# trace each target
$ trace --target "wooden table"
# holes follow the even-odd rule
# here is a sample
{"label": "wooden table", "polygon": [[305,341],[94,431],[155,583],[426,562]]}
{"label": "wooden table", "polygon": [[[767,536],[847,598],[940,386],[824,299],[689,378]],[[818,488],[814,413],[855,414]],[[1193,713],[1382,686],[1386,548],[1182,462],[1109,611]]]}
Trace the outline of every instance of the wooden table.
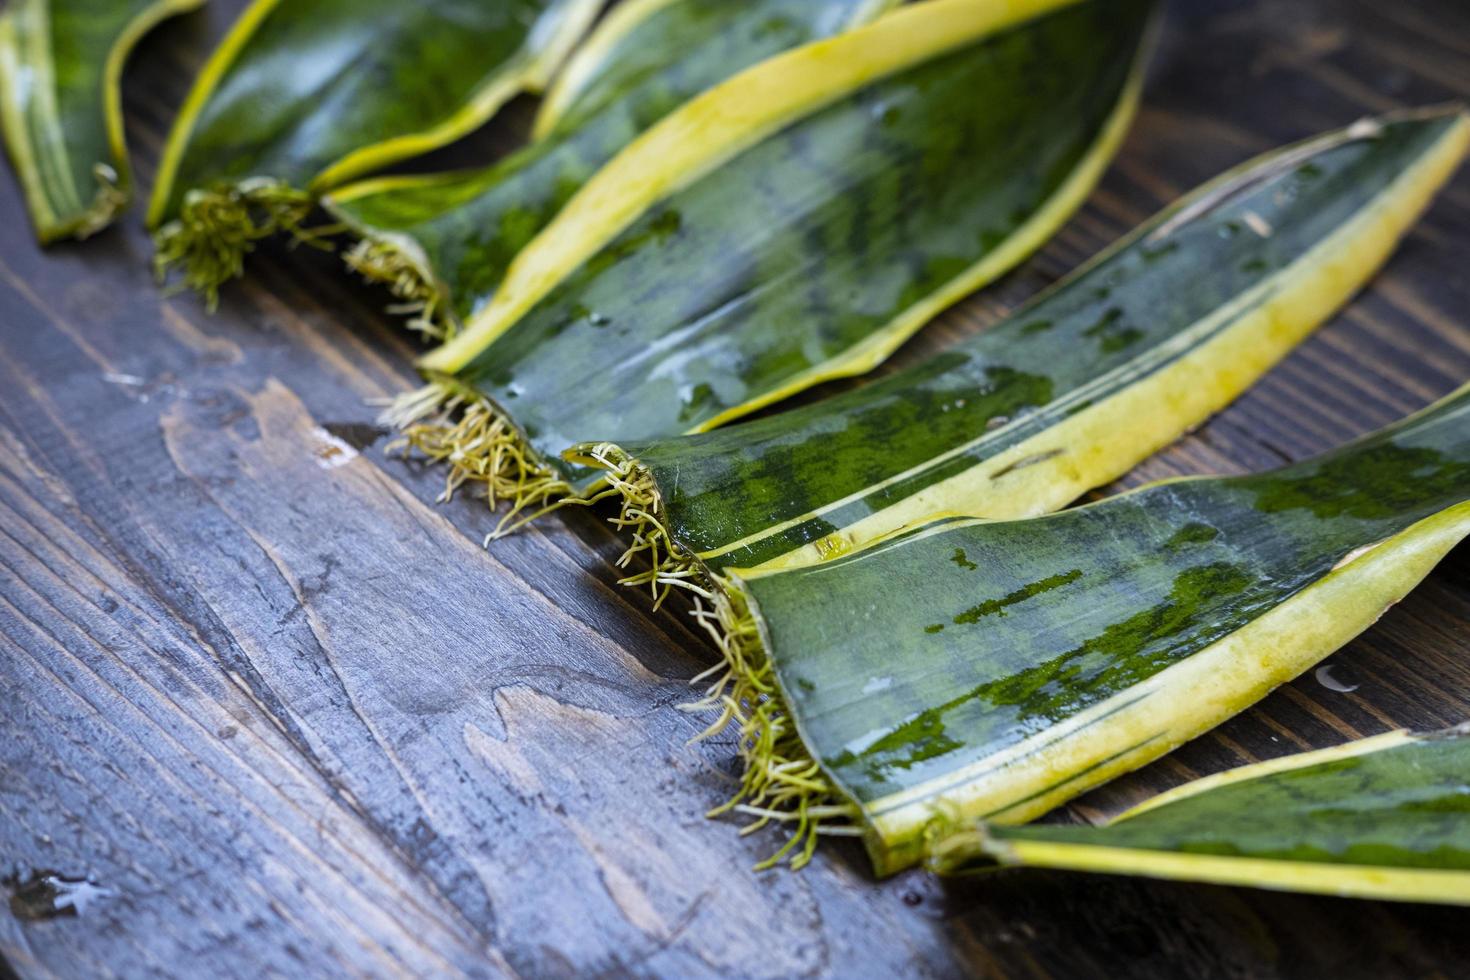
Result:
{"label": "wooden table", "polygon": [[[685,746],[700,721],[675,709],[712,654],[684,616],[616,585],[619,543],[600,512],[573,511],[482,551],[492,515],[471,498],[435,506],[440,476],[385,454],[372,403],[412,385],[412,343],[381,310],[386,297],[347,278],[330,256],[268,247],[211,317],[193,297],[160,298],[137,216],[88,244],[41,251],[32,243],[13,181],[0,184],[0,872],[14,897],[0,908],[0,952],[18,976],[428,974],[748,976],[1442,976],[1470,971],[1470,912],[1028,871],[950,884],[914,872],[875,883],[858,848],[833,842],[804,873],[750,871],[778,842],[700,816],[729,792],[730,741]],[[897,358],[900,364],[985,324],[1181,192],[1246,156],[1376,111],[1470,96],[1470,12],[1460,0],[1174,0],[1138,127],[1092,203],[1045,252],[1000,286],[947,315]],[[1128,480],[1270,467],[1329,447],[1419,407],[1470,377],[1470,170],[1465,171],[1364,296],[1238,404]],[[1174,756],[1074,803],[1070,816],[1093,820],[1197,774],[1402,726],[1439,727],[1470,717],[1470,554],[1462,547],[1409,599],[1330,662],[1341,693],[1308,675]],[[201,59],[241,3],[217,0],[212,9],[168,26],[144,45],[127,82],[129,133],[146,186],[169,121]],[[526,104],[456,154],[479,158],[525,127]],[[84,880],[81,915],[53,915],[50,875]]]}

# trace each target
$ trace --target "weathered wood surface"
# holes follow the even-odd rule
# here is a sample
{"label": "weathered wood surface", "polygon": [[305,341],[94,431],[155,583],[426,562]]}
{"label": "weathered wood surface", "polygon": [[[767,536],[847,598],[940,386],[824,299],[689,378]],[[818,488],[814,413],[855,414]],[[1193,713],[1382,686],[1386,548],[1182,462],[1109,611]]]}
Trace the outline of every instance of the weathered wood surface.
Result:
{"label": "weathered wood surface", "polygon": [[[875,884],[858,849],[838,841],[802,874],[748,870],[775,845],[699,816],[729,791],[730,743],[684,746],[699,723],[675,709],[710,652],[681,615],[615,586],[618,543],[598,513],[576,511],[481,551],[492,517],[472,499],[435,507],[438,477],[386,455],[368,403],[409,386],[412,345],[379,310],[384,296],[351,283],[328,256],[270,248],[210,317],[192,297],[161,298],[150,283],[137,218],[87,244],[41,252],[32,243],[13,180],[0,193],[0,873],[13,897],[0,910],[0,953],[18,976],[414,974],[840,976],[1448,976],[1470,971],[1467,912],[1024,871],[950,885],[913,873]],[[1470,11],[1458,0],[1175,0],[1138,129],[1086,213],[1024,270],[928,329],[898,363],[985,323],[1181,191],[1250,154],[1381,109],[1470,97]],[[1129,479],[1262,468],[1318,451],[1416,408],[1470,376],[1470,172],[1464,172],[1369,292],[1244,400]],[[1196,774],[1405,725],[1433,728],[1470,717],[1470,560],[1462,547],[1421,589],[1331,663],[1343,694],[1308,676],[1176,755],[1073,804],[1071,816],[1095,819]],[[170,26],[146,43],[128,80],[129,131],[146,185],[174,106],[238,3],[217,0],[214,9]],[[81,916],[52,916],[47,873],[96,884]],[[524,104],[458,154],[473,158],[525,125]]]}

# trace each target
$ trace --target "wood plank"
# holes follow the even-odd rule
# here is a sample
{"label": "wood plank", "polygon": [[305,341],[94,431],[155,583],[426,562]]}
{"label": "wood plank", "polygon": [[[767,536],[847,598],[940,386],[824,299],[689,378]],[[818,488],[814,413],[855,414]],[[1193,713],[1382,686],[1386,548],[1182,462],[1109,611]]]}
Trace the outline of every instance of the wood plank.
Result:
{"label": "wood plank", "polygon": [[[437,505],[440,476],[389,454],[369,403],[412,385],[413,344],[381,310],[386,297],[342,274],[334,257],[269,244],[211,317],[190,297],[161,298],[147,277],[148,244],[135,218],[89,243],[41,252],[32,244],[14,181],[0,182],[0,874],[13,898],[0,917],[0,956],[18,976],[339,974],[780,976],[1455,975],[1467,972],[1463,912],[1026,871],[944,883],[915,872],[874,883],[858,847],[836,841],[802,874],[749,871],[780,839],[701,818],[731,790],[730,741],[685,746],[699,720],[676,710],[711,651],[683,613],[616,585],[619,542],[599,511],[570,510],[486,551],[479,544],[495,518],[473,498]],[[1004,282],[948,312],[882,370],[892,370],[989,323],[1179,193],[1250,154],[1385,108],[1470,97],[1470,15],[1453,0],[1175,0],[1138,126],[1095,199],[1052,245]],[[1376,283],[1347,311],[1235,406],[1122,481],[1262,468],[1311,454],[1411,411],[1470,377],[1470,173],[1462,173]],[[1463,547],[1419,590],[1329,663],[1345,694],[1307,676],[1174,756],[1077,801],[1057,818],[1096,820],[1196,774],[1401,726],[1438,727],[1470,716],[1470,558]],[[130,134],[145,184],[188,80],[243,0],[222,0],[149,38],[126,81]],[[416,167],[488,159],[522,134],[532,106],[522,101],[481,135]],[[48,873],[102,888],[79,915],[41,916]]]}

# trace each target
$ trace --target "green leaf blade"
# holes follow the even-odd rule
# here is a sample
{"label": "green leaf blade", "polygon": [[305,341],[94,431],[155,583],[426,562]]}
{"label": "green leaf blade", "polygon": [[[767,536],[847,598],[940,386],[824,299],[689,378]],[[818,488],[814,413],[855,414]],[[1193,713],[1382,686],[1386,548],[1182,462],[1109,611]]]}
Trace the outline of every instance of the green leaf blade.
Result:
{"label": "green leaf blade", "polygon": [[1464,154],[1467,124],[1457,109],[1387,121],[1372,138],[1346,139],[1342,133],[1262,157],[1165,212],[1111,251],[989,330],[908,371],[853,392],[771,418],[696,435],[617,447],[653,480],[675,547],[710,569],[795,566],[845,553],[902,527],[949,511],[1009,519],[1053,510],[1094,485],[1104,483],[1217,410],[1339,306],[1367,278]]}
{"label": "green leaf blade", "polygon": [[537,143],[492,166],[461,173],[370,181],[347,186],[325,198],[325,205],[360,237],[400,251],[402,260],[416,265],[419,281],[433,285],[439,307],[454,326],[476,314],[492,296],[514,257],[545,227],[597,169],[642,132],[689,99],[747,67],[783,51],[840,31],[882,9],[871,0],[766,0],[737,4],[713,0],[677,0],[653,4],[632,27],[608,22],[619,37],[601,55],[597,68],[560,110],[555,125]]}
{"label": "green leaf blade", "polygon": [[1108,872],[1364,897],[1470,904],[1470,732],[1464,727],[1419,737],[1399,732],[1332,749],[1262,763],[1187,784],[1104,826],[1028,826],[965,831],[937,843],[932,864],[940,871],[958,871],[975,862],[995,860],[1008,864]]}
{"label": "green leaf blade", "polygon": [[[639,439],[713,427],[823,379],[865,371],[951,300],[1005,270],[1046,237],[1085,194],[1119,139],[1136,97],[1137,65],[1152,5],[1132,0],[1126,4],[1077,3],[933,56],[842,95],[674,189],[547,291],[487,345],[476,327],[424,361],[426,370],[491,404],[573,496],[586,493],[601,477],[559,458],[573,444],[600,439]],[[865,29],[874,38],[905,13],[913,20],[985,8],[945,2],[903,10]],[[517,262],[570,227],[571,207]],[[703,125],[703,105],[692,103],[678,114],[678,125]]]}
{"label": "green leaf blade", "polygon": [[296,230],[317,195],[356,176],[446,144],[475,128],[518,92],[541,86],[601,4],[596,0],[513,0],[490,4],[453,0],[430,0],[412,4],[334,0],[302,4],[255,0],[206,64],[169,136],[149,210],[149,226],[158,230],[162,269],[182,264],[188,285],[209,292],[236,274],[253,241],[276,230]]}
{"label": "green leaf blade", "polygon": [[18,0],[0,16],[0,114],[7,150],[23,185],[36,235],[43,244],[67,237],[86,238],[107,226],[128,203],[132,188],[120,110],[120,77],[125,61],[138,41],[160,20],[201,6],[202,0]]}
{"label": "green leaf blade", "polygon": [[1262,476],[1174,481],[1060,514],[1014,522],[946,520],[829,564],[749,578],[741,585],[803,742],[842,794],[860,805],[876,863],[887,870],[916,859],[917,835],[936,812],[1008,823],[1024,821],[1108,778],[1156,757],[1246,706],[1347,641],[1411,588],[1470,528],[1470,400],[1469,388],[1412,419],[1329,455]]}

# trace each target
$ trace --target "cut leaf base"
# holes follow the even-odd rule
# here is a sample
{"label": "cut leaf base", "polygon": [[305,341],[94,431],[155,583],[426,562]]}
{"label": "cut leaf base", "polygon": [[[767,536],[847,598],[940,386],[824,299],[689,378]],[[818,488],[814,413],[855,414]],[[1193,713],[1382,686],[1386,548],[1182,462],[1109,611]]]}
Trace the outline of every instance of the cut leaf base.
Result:
{"label": "cut leaf base", "polygon": [[616,496],[621,504],[619,516],[609,522],[629,535],[630,544],[615,564],[624,569],[636,562],[645,566],[644,570],[620,580],[620,584],[635,587],[648,586],[654,594],[656,609],[674,588],[689,590],[705,600],[713,601],[709,573],[699,561],[679,546],[669,526],[662,494],[652,473],[615,445],[603,442],[573,457],[573,461],[600,468],[609,490],[599,497]]}
{"label": "cut leaf base", "polygon": [[446,503],[463,485],[480,485],[491,509],[506,501],[511,505],[485,543],[512,533],[531,521],[567,505],[589,505],[602,497],[576,497],[573,487],[542,463],[506,414],[487,399],[450,380],[438,380],[398,398],[383,417],[384,423],[400,429],[401,437],[394,445],[446,466],[446,487],[439,500]]}
{"label": "cut leaf base", "polygon": [[261,179],[188,192],[177,217],[157,230],[154,235],[155,248],[154,269],[160,282],[166,281],[176,269],[182,271],[182,287],[202,292],[211,311],[217,306],[219,286],[242,274],[244,258],[262,238],[285,231],[298,241],[319,246],[330,229],[308,229],[301,226],[315,206],[311,195],[273,180]]}
{"label": "cut leaf base", "polygon": [[697,602],[694,615],[721,651],[721,662],[695,679],[694,684],[710,681],[701,700],[681,706],[686,711],[715,713],[715,720],[694,740],[701,741],[735,728],[742,769],[739,789],[729,800],[707,813],[710,818],[733,812],[756,818],[740,832],[751,834],[773,823],[794,824],[794,833],[783,847],[755,867],[765,871],[787,861],[796,870],[810,862],[821,835],[858,836],[864,832],[855,822],[859,809],[845,801],[807,749],[784,702],[756,622],[739,592],[716,589]]}
{"label": "cut leaf base", "polygon": [[443,314],[440,293],[425,276],[421,266],[398,245],[382,238],[366,237],[359,240],[343,253],[343,259],[348,267],[369,282],[385,286],[400,303],[390,308],[389,313],[408,316],[407,326],[430,340],[441,341],[452,339],[456,328],[452,318]]}
{"label": "cut leaf base", "polygon": [[130,192],[123,187],[118,172],[110,165],[98,162],[93,168],[93,175],[97,184],[90,206],[71,223],[47,231],[40,236],[43,244],[47,244],[59,238],[69,236],[81,240],[85,240],[105,229],[125,210],[130,200]]}

